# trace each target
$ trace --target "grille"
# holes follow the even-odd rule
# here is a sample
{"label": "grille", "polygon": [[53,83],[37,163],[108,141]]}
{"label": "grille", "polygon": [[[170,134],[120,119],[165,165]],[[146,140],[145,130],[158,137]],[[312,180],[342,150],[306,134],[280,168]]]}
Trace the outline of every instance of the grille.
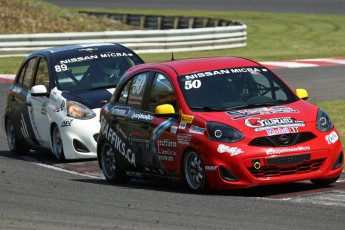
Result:
{"label": "grille", "polygon": [[305,161],[296,165],[282,166],[275,165],[273,166],[264,166],[257,170],[252,167],[248,169],[253,176],[258,178],[269,177],[275,177],[289,175],[306,173],[316,171],[320,169],[325,160],[326,159],[316,159],[318,160],[313,160]]}
{"label": "grille", "polygon": [[300,133],[286,134],[270,136],[260,137],[253,139],[249,144],[249,145],[254,146],[272,146],[277,147],[286,146],[290,146],[305,142],[310,140],[316,138],[316,135],[310,132],[302,132]]}

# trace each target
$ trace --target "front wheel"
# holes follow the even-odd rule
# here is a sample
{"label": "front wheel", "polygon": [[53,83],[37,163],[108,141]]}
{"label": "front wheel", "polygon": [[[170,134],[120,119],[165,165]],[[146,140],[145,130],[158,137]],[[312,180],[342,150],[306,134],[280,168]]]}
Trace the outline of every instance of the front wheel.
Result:
{"label": "front wheel", "polygon": [[22,146],[18,140],[18,137],[16,133],[16,130],[11,118],[8,118],[6,121],[6,132],[8,145],[11,153],[14,154],[24,154],[29,152],[30,150],[29,148]]}
{"label": "front wheel", "polygon": [[66,160],[65,159],[63,148],[63,144],[62,139],[58,128],[56,125],[53,127],[52,134],[52,153],[54,154],[58,161],[62,162]]}
{"label": "front wheel", "polygon": [[117,158],[116,153],[110,143],[106,141],[104,141],[101,146],[100,149],[100,161],[103,173],[107,181],[111,183],[115,183],[120,184],[127,183],[130,179],[120,167]]}
{"label": "front wheel", "polygon": [[338,180],[340,176],[337,176],[337,177],[326,179],[319,179],[311,180],[312,183],[318,186],[325,187],[329,186],[329,185],[334,183]]}
{"label": "front wheel", "polygon": [[190,189],[195,192],[203,192],[207,190],[208,188],[207,180],[206,179],[205,170],[200,157],[195,151],[188,151],[185,155],[184,157],[183,168],[184,177],[187,184]]}

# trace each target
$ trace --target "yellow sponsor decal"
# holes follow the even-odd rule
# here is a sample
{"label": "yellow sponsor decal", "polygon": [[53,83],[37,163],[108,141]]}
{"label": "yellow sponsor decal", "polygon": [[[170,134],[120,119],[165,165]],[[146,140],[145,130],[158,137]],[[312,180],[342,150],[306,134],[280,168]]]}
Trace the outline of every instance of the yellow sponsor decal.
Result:
{"label": "yellow sponsor decal", "polygon": [[194,116],[188,115],[183,114],[181,120],[181,122],[190,123],[192,123],[194,118]]}

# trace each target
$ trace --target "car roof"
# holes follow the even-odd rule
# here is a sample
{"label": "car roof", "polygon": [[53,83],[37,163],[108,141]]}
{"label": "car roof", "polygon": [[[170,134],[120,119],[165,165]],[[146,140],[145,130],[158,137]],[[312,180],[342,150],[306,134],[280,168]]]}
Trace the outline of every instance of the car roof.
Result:
{"label": "car roof", "polygon": [[90,54],[90,51],[95,50],[104,51],[108,51],[112,49],[115,51],[120,52],[129,52],[134,53],[134,52],[126,47],[119,44],[105,43],[100,43],[98,44],[87,44],[73,45],[54,47],[35,51],[29,54],[27,58],[40,54],[45,56],[48,57],[63,57],[69,54],[79,52],[84,55],[85,54]]}
{"label": "car roof", "polygon": [[150,68],[155,69],[161,69],[167,71],[171,69],[176,72],[177,75],[183,75],[195,72],[201,72],[211,70],[226,68],[251,67],[258,66],[262,65],[252,60],[240,57],[204,57],[206,58],[201,58],[185,59],[168,61],[162,62],[142,64],[137,66],[131,67],[131,71],[136,71],[136,70],[145,68],[146,69]]}

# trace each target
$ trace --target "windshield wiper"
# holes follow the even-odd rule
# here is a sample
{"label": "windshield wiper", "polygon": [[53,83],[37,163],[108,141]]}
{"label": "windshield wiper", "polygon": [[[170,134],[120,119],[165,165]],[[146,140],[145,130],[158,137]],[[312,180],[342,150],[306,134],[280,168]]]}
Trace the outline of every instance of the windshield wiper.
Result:
{"label": "windshield wiper", "polygon": [[94,87],[87,90],[90,91],[101,89],[115,88],[117,85],[115,84],[113,85],[108,85],[96,87]]}
{"label": "windshield wiper", "polygon": [[195,110],[206,111],[224,111],[223,108],[219,108],[204,106],[197,106],[195,107],[190,107],[191,110]]}
{"label": "windshield wiper", "polygon": [[241,105],[231,107],[227,108],[222,108],[225,110],[235,110],[249,108],[253,108],[269,106],[275,106],[283,103],[277,102],[266,102],[264,103],[252,103]]}

